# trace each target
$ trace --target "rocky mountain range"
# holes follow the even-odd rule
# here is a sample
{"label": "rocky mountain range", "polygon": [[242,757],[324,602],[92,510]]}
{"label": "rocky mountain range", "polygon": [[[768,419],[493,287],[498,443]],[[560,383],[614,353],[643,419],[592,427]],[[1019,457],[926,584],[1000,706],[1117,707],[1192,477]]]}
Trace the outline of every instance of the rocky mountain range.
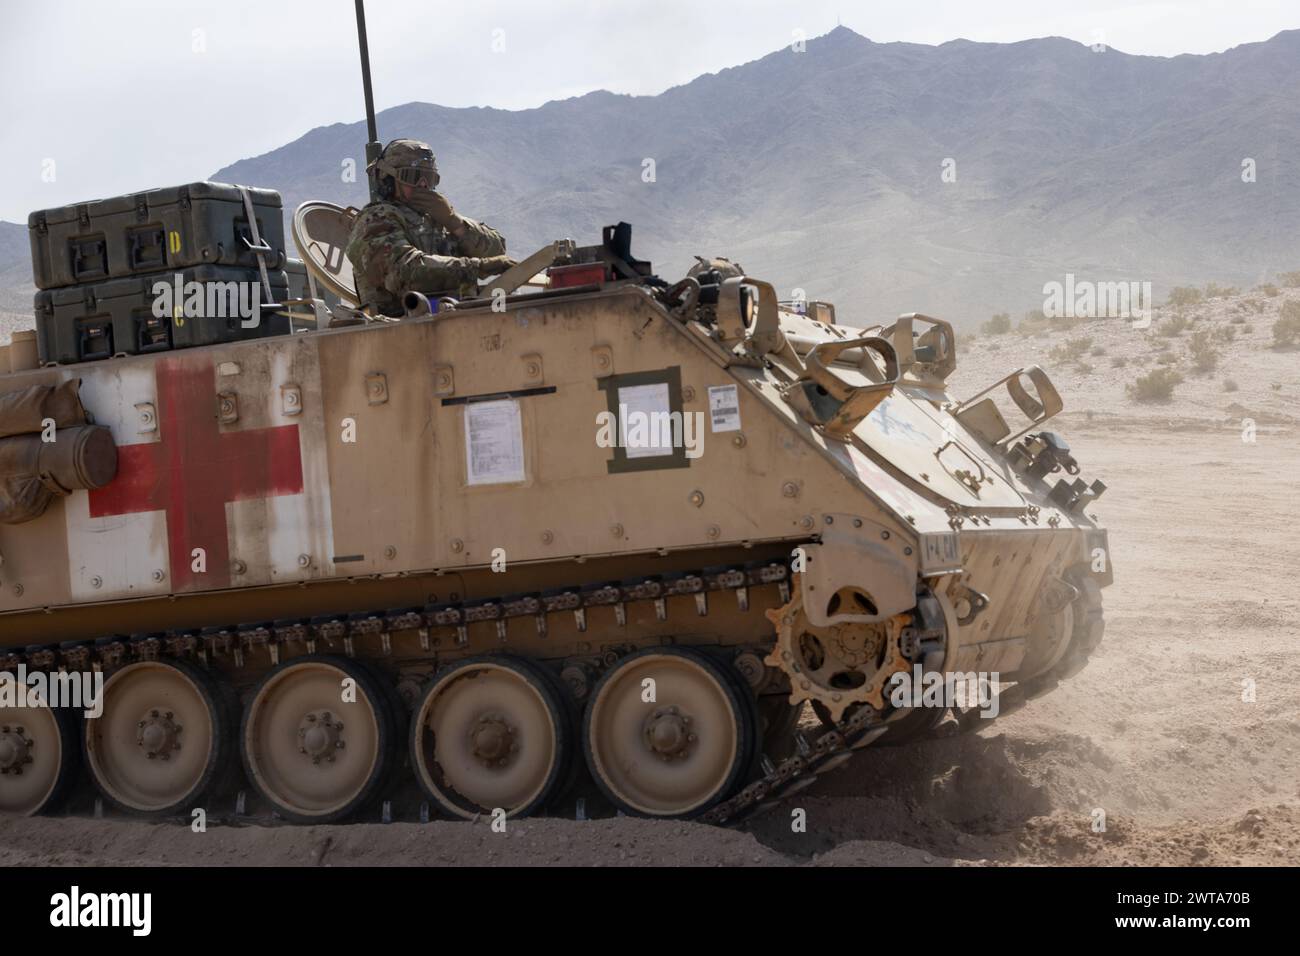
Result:
{"label": "rocky mountain range", "polygon": [[[559,236],[596,243],[601,226],[624,219],[634,224],[634,252],[670,280],[682,274],[696,254],[729,256],[791,297],[795,289],[836,302],[842,319],[864,325],[915,309],[970,326],[995,311],[1039,308],[1045,284],[1072,274],[1081,280],[1151,282],[1158,300],[1171,286],[1212,281],[1248,286],[1300,263],[1300,29],[1213,55],[1135,56],[1052,37],[1002,45],[958,40],[937,46],[873,42],[841,26],[796,52],[789,48],[648,97],[599,92],[520,111],[410,103],[378,114],[380,139],[409,135],[434,144],[445,192],[460,211],[498,227],[521,255]],[[308,197],[358,205],[365,201],[363,120],[314,129],[277,150],[213,171],[213,180],[278,188],[289,211]],[[22,312],[31,294],[25,227],[0,225],[0,311]]]}

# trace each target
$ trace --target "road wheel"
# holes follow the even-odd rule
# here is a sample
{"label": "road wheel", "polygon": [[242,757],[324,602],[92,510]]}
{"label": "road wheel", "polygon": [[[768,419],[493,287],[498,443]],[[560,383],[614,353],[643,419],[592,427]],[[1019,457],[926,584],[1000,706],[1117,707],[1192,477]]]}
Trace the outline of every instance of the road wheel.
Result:
{"label": "road wheel", "polygon": [[422,790],[447,813],[466,818],[500,809],[512,817],[525,816],[544,807],[570,780],[574,743],[573,721],[560,682],[536,663],[510,656],[489,656],[464,659],[436,676],[425,689],[411,722],[410,755]]}
{"label": "road wheel", "polygon": [[55,809],[66,793],[78,765],[78,748],[76,720],[68,711],[49,707],[42,703],[36,706],[0,707],[0,813],[28,816]]}
{"label": "road wheel", "polygon": [[368,668],[348,658],[325,655],[312,655],[288,660],[262,678],[244,713],[240,737],[243,760],[248,779],[283,818],[300,823],[328,823],[342,820],[380,796],[397,756],[396,729],[387,694]]}
{"label": "road wheel", "polygon": [[132,814],[159,817],[178,813],[200,804],[214,783],[223,779],[233,757],[233,717],[224,695],[210,674],[185,662],[156,660],[131,663],[113,672],[104,683],[101,715],[85,719],[85,751],[88,769],[99,792],[113,805]]}
{"label": "road wheel", "polygon": [[605,673],[592,692],[584,719],[585,756],[593,778],[608,798],[624,812],[653,817],[687,817],[697,815],[728,796],[742,781],[758,744],[753,702],[745,699],[722,665],[692,648],[665,647],[644,650],[625,657]]}

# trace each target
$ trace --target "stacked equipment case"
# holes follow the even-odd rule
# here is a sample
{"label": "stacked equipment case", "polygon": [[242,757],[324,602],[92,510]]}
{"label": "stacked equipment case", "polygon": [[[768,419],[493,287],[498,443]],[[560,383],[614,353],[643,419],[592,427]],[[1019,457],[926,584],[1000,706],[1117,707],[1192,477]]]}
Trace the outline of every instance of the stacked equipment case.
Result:
{"label": "stacked equipment case", "polygon": [[[62,364],[289,333],[289,319],[264,307],[290,297],[281,199],[277,191],[203,182],[35,212],[28,223],[36,287],[35,308],[40,363]],[[232,315],[233,305],[249,306],[255,293],[259,307],[255,326],[247,308]],[[204,295],[194,295],[194,283],[201,284]]]}

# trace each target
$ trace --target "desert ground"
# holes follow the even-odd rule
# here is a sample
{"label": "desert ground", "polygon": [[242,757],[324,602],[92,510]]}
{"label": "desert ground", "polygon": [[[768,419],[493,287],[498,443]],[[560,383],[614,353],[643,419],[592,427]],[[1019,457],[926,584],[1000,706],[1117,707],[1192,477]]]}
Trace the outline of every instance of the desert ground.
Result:
{"label": "desert ground", "polygon": [[[1109,529],[1115,584],[1105,591],[1106,638],[1086,669],[1059,689],[969,735],[937,738],[905,748],[872,748],[781,807],[736,829],[605,816],[578,820],[572,805],[547,818],[512,821],[501,834],[485,821],[372,823],[327,827],[239,825],[215,816],[201,835],[178,823],[151,824],[90,818],[78,807],[72,817],[0,821],[0,865],[232,864],[247,865],[787,865],[1300,864],[1300,589],[1293,570],[1300,565],[1300,506],[1300,351],[1272,347],[1272,328],[1283,302],[1300,299],[1295,288],[1220,297],[1181,310],[1188,327],[1175,332],[1172,308],[1158,312],[1150,330],[1116,319],[964,339],[952,393],[962,398],[1018,366],[1037,363],[1050,370],[1067,404],[1054,427],[1069,441],[1088,481],[1100,476],[1109,488],[1094,510]],[[1163,364],[1185,376],[1165,402],[1138,402],[1125,391],[1135,378]],[[1189,342],[1202,329],[1217,353],[1212,370],[1195,371]],[[806,810],[806,832],[793,832],[791,812]],[[1105,832],[1093,830],[1098,809],[1105,812]]]}

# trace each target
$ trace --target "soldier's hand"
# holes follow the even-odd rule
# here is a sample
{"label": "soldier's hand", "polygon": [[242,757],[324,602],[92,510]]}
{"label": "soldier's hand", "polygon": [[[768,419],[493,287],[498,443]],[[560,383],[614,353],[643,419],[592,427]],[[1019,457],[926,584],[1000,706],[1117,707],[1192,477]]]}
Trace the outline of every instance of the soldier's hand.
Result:
{"label": "soldier's hand", "polygon": [[461,219],[445,196],[439,193],[429,190],[416,190],[409,201],[411,206],[419,211],[428,215],[437,223],[450,231],[454,231],[461,226]]}
{"label": "soldier's hand", "polygon": [[479,278],[498,275],[506,271],[518,263],[515,259],[502,255],[492,257],[482,258],[479,262]]}

